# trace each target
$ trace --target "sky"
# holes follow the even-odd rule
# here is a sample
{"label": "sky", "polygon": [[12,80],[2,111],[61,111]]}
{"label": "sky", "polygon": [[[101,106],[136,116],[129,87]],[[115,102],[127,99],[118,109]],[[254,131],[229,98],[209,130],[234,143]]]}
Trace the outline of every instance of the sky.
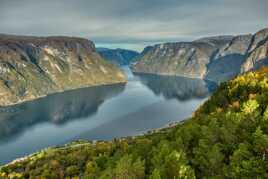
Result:
{"label": "sky", "polygon": [[83,37],[92,40],[98,46],[113,48],[126,48],[140,51],[146,46],[164,42],[187,41],[193,40],[202,37],[220,35],[232,35],[254,33],[263,28],[268,27],[268,15],[267,10],[268,4],[268,0],[0,0],[0,33],[21,35],[50,36],[58,35]]}

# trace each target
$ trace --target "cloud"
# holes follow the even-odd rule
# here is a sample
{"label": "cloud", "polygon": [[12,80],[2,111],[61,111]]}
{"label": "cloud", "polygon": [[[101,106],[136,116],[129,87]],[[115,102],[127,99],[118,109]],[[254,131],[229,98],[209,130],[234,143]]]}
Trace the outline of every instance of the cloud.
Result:
{"label": "cloud", "polygon": [[268,0],[165,0],[82,0],[45,0],[22,0],[18,1],[4,0],[0,0],[0,33],[4,33],[26,35],[58,35],[81,36],[92,40],[99,44],[129,44],[142,45],[152,43],[170,41],[189,40],[204,36],[223,34],[236,34],[254,32],[264,27],[268,26],[268,15],[265,10],[268,5]]}

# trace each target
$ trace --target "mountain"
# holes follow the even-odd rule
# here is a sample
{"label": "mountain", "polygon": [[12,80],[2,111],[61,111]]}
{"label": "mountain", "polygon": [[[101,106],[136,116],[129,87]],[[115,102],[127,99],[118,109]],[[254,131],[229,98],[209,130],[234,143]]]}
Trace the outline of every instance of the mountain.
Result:
{"label": "mountain", "polygon": [[140,54],[137,52],[132,50],[120,49],[115,49],[101,48],[97,48],[97,52],[105,59],[113,63],[121,66],[124,65],[128,65],[134,61],[135,61],[135,57],[136,57]]}
{"label": "mountain", "polygon": [[139,57],[137,57],[137,62],[132,65],[132,70],[137,73],[153,73],[165,75],[174,75],[213,80],[213,81],[219,82],[227,80],[241,73],[257,69],[264,65],[268,64],[267,46],[268,42],[268,28],[260,31],[253,35],[252,34],[233,36],[220,36],[204,38],[189,42],[181,42],[160,44],[145,48]]}
{"label": "mountain", "polygon": [[251,40],[251,43],[248,49],[247,57],[244,63],[243,64],[241,71],[244,72],[249,70],[254,69],[254,70],[259,68],[263,65],[267,65],[268,63],[268,28],[267,28],[260,31],[253,36]]}
{"label": "mountain", "polygon": [[268,94],[268,68],[264,68],[256,72],[249,72],[234,79],[228,82],[222,83],[216,91],[194,114],[192,118],[182,123],[166,128],[153,131],[145,135],[134,137],[128,137],[111,141],[78,141],[61,147],[49,148],[13,162],[0,168],[0,177],[5,178],[109,178],[153,179],[168,178],[268,178]]}
{"label": "mountain", "polygon": [[118,68],[102,59],[96,51],[94,44],[90,41],[85,39],[72,37],[28,37],[22,36],[0,35],[0,106],[4,106],[22,102],[44,96],[48,94],[73,89],[98,85],[127,82],[123,74]]}

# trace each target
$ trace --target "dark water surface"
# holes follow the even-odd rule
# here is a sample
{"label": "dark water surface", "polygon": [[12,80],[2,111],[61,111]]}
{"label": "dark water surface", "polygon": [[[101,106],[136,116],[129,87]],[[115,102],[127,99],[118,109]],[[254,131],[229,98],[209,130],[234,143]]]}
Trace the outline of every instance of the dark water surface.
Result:
{"label": "dark water surface", "polygon": [[24,156],[50,146],[60,145],[74,140],[81,139],[97,140],[95,139],[107,140],[119,137],[135,135],[141,134],[149,130],[162,127],[174,121],[180,121],[190,117],[192,112],[202,103],[206,100],[215,85],[199,79],[192,79],[181,77],[166,77],[154,75],[134,75],[126,68],[124,68],[129,78],[127,85],[120,84],[95,87],[80,89],[52,95],[37,100],[6,108],[0,108],[0,164],[6,163],[16,158]]}

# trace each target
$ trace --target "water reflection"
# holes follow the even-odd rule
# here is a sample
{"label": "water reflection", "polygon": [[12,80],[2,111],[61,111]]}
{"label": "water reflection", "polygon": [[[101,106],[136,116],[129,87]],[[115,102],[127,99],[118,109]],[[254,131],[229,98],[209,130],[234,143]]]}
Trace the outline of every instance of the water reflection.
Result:
{"label": "water reflection", "polygon": [[143,74],[134,74],[139,77],[142,83],[148,87],[149,89],[153,91],[155,95],[162,95],[167,99],[173,99],[175,98],[181,101],[183,101],[196,98],[205,98],[217,87],[216,83],[199,79],[189,78],[177,76],[163,76],[159,75]]}
{"label": "water reflection", "polygon": [[61,145],[77,139],[98,140],[109,140],[120,137],[138,135],[150,130],[165,126],[170,123],[187,119],[207,98],[210,92],[215,86],[213,83],[208,82],[197,79],[151,75],[143,75],[133,76],[130,70],[126,67],[125,71],[128,76],[128,83],[125,85],[116,85],[95,87],[76,90],[53,95],[34,101],[11,107],[4,108],[0,108],[0,164],[6,163],[16,158],[24,156],[50,146]]}
{"label": "water reflection", "polygon": [[[131,136],[140,134],[152,129],[162,127],[170,123],[175,121],[177,122],[188,118],[202,102],[204,102],[211,93],[217,86],[214,82],[206,81],[199,79],[188,78],[175,76],[166,76],[136,73],[130,78],[125,92],[130,94],[126,94],[135,96],[139,93],[128,93],[130,92],[129,86],[136,84],[142,91],[142,96],[138,99],[141,101],[146,101],[148,104],[135,110],[131,111],[125,115],[121,116],[115,120],[109,121],[93,129],[83,132],[74,139],[108,140],[124,136]],[[133,102],[125,108],[130,108],[137,105]],[[153,94],[153,98],[149,97]],[[129,71],[125,72],[129,74]],[[146,92],[150,90],[150,93]]]}
{"label": "water reflection", "polygon": [[10,107],[0,108],[0,143],[2,143],[11,140],[11,137],[15,137],[20,135],[23,131],[32,126],[45,122],[52,123],[56,125],[62,125],[70,121],[87,117],[96,114],[100,105],[107,99],[120,93],[124,90],[125,85],[121,84],[116,85],[111,85],[95,87],[86,88],[50,95],[44,98],[41,98],[37,100],[28,102]]}

